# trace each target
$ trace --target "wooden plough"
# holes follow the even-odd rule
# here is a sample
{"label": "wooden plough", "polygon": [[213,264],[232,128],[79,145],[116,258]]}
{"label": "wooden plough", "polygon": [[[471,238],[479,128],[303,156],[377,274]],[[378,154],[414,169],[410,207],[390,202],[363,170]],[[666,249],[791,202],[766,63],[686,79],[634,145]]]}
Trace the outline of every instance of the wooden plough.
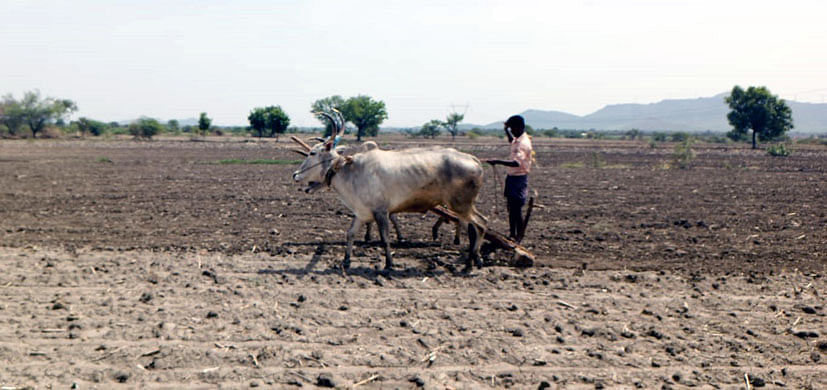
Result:
{"label": "wooden plough", "polygon": [[[497,248],[511,251],[513,254],[509,262],[509,266],[520,267],[530,267],[534,265],[535,260],[535,256],[525,248],[520,245],[518,241],[511,240],[501,233],[488,229],[484,235],[484,239],[488,241]],[[438,206],[431,209],[432,212],[454,223],[458,223],[459,219],[455,213],[441,206]],[[519,229],[518,238],[520,241],[524,235],[526,228],[534,203],[534,197],[531,197],[528,203],[528,207],[523,226]]]}

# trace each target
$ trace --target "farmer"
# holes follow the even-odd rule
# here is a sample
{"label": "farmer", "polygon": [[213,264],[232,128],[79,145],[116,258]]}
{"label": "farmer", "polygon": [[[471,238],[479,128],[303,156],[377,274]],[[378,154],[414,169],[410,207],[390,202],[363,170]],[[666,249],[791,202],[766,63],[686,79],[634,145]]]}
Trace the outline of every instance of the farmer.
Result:
{"label": "farmer", "polygon": [[510,155],[508,160],[488,159],[487,163],[493,165],[503,165],[507,167],[507,174],[504,194],[507,200],[507,207],[509,216],[510,238],[515,239],[522,239],[524,220],[522,214],[522,208],[526,203],[528,192],[528,173],[530,172],[532,156],[532,145],[529,136],[525,134],[525,122],[523,117],[519,115],[513,115],[504,124],[504,130],[510,144]]}

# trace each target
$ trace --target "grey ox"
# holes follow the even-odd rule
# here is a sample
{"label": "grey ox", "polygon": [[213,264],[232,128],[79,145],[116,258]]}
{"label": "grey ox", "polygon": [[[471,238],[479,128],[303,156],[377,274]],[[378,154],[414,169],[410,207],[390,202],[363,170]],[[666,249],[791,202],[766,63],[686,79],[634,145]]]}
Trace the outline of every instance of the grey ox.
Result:
{"label": "grey ox", "polygon": [[342,265],[345,270],[349,268],[354,238],[363,225],[375,221],[385,250],[385,270],[392,270],[391,248],[388,237],[391,214],[402,212],[419,212],[424,213],[438,205],[443,205],[458,215],[462,224],[468,228],[469,250],[464,271],[469,271],[473,265],[481,266],[479,251],[488,221],[476,209],[474,205],[483,182],[483,169],[479,160],[474,156],[449,148],[435,147],[406,149],[395,151],[382,150],[369,144],[360,152],[347,156],[340,155],[334,147],[334,140],[344,134],[344,120],[338,112],[335,117],[326,113],[321,113],[333,122],[337,133],[311,147],[297,137],[292,138],[303,148],[297,152],[307,156],[293,176],[294,182],[307,182],[304,192],[313,193],[326,185],[333,188],[338,194],[340,199],[355,215],[347,234],[346,254]]}

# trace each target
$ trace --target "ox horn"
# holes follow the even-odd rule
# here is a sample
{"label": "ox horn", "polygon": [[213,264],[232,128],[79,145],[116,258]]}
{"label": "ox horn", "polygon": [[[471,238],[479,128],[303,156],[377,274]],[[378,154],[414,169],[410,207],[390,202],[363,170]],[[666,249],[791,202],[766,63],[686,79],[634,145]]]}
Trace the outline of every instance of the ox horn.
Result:
{"label": "ox horn", "polygon": [[337,136],[343,136],[345,131],[345,122],[346,122],[342,113],[337,109],[335,108],[331,109],[336,113],[340,121],[339,124],[337,131]]}
{"label": "ox horn", "polygon": [[301,150],[296,149],[292,149],[290,150],[296,153],[300,154],[306,157],[308,156],[308,152]]}
{"label": "ox horn", "polygon": [[291,139],[295,142],[299,144],[305,151],[310,151],[311,149],[312,148],[303,141],[297,137],[291,135]]}
{"label": "ox horn", "polygon": [[314,140],[320,142],[325,142],[326,140],[325,138],[321,137],[311,137],[313,138],[309,138],[309,140]]}
{"label": "ox horn", "polygon": [[[334,131],[331,136],[324,140],[324,142],[333,144],[336,136],[343,132],[341,131],[342,127],[337,119],[333,116],[326,112],[320,111],[322,112],[314,112],[314,114],[320,115],[326,118],[331,121],[334,127]],[[334,111],[339,112],[334,107]]]}

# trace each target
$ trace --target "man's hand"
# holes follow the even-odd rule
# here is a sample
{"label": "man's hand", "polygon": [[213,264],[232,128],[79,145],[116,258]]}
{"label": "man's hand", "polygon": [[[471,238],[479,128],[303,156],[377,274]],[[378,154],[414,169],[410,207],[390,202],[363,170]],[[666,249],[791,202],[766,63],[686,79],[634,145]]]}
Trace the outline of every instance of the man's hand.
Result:
{"label": "man's hand", "polygon": [[494,164],[495,166],[498,162],[499,164],[499,160],[493,159],[488,159],[484,161],[486,163],[493,166]]}

